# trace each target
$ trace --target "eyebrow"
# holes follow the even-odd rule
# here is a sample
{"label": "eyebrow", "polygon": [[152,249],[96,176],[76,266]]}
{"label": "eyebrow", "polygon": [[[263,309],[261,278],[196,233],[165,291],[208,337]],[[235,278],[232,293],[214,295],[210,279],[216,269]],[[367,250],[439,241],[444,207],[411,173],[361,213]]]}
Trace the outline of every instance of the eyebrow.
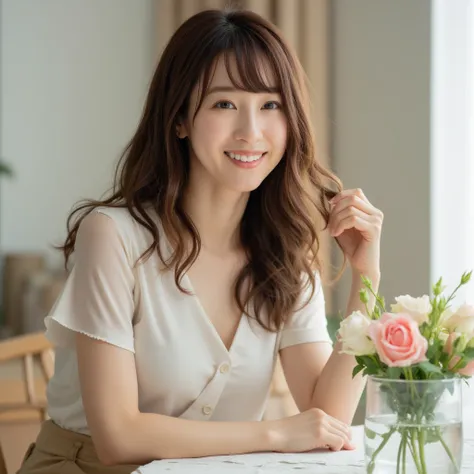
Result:
{"label": "eyebrow", "polygon": [[[214,93],[221,92],[241,92],[245,90],[241,89],[238,89],[233,86],[215,86],[210,88],[209,88],[206,95],[210,95]],[[279,89],[276,87],[270,87],[268,93],[279,93]],[[262,93],[267,93],[267,91],[262,91]]]}

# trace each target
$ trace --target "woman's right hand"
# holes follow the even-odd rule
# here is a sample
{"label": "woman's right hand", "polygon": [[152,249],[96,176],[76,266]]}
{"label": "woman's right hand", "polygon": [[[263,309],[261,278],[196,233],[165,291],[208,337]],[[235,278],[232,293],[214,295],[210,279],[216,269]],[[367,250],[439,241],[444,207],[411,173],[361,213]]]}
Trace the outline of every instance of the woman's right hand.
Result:
{"label": "woman's right hand", "polygon": [[355,449],[355,447],[351,442],[352,435],[350,426],[325,413],[322,409],[312,408],[302,413],[279,420],[270,421],[271,425],[272,437],[275,451],[282,452],[304,452],[319,448],[328,448],[335,451],[343,449]]}

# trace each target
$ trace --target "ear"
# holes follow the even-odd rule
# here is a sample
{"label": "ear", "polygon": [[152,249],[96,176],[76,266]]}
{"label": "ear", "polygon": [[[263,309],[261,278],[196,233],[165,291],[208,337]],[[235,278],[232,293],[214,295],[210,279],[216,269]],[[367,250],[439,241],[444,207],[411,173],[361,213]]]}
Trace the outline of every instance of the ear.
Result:
{"label": "ear", "polygon": [[187,137],[188,135],[186,129],[186,128],[183,123],[178,123],[176,126],[176,133],[179,139],[183,139]]}

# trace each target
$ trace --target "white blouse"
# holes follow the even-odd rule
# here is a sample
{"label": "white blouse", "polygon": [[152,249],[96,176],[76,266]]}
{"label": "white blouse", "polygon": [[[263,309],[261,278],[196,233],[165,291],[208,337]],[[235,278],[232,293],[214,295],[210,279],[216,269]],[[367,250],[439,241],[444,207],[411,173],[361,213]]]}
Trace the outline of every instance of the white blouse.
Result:
{"label": "white blouse", "polygon": [[[134,268],[134,263],[152,242],[151,234],[134,220],[126,209],[98,208],[85,218],[78,231],[74,256],[74,264],[63,291],[45,320],[46,334],[56,347],[55,373],[48,385],[47,394],[49,415],[60,427],[90,435],[85,417],[80,388],[74,334],[79,332],[135,353],[140,411],[196,420],[244,421],[262,419],[279,350],[292,345],[311,342],[331,342],[326,325],[324,298],[319,277],[316,290],[310,304],[294,313],[280,332],[272,333],[265,330],[252,319],[242,316],[230,350],[226,348],[196,296],[183,294],[174,283],[174,271],[164,271],[157,254]],[[161,230],[160,246],[166,256],[170,255],[170,247]],[[190,280],[185,275],[182,285],[191,290]]]}

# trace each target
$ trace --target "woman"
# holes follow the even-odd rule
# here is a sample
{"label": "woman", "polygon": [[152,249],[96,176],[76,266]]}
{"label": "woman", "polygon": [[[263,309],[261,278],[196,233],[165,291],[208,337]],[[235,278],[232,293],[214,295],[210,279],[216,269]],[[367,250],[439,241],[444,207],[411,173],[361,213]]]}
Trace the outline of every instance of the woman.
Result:
{"label": "woman", "polygon": [[[382,215],[359,190],[342,190],[338,179],[316,161],[307,107],[308,101],[301,66],[273,25],[250,11],[214,11],[201,12],[185,22],[171,38],[155,73],[138,130],[126,149],[111,198],[79,206],[68,219],[68,236],[63,249],[67,262],[74,252],[74,265],[64,290],[46,320],[47,335],[57,346],[55,374],[48,387],[49,421],[44,424],[21,469],[20,474],[131,472],[139,465],[158,459],[246,453],[257,451],[301,452],[320,447],[352,449],[349,426],[364,386],[361,375],[352,380],[353,357],[339,353],[339,343],[333,348],[327,331],[318,255],[320,219],[338,242],[352,268],[353,282],[346,314],[361,307],[358,296],[362,273],[379,285],[379,255]],[[277,355],[301,414],[276,421],[261,421]]]}

